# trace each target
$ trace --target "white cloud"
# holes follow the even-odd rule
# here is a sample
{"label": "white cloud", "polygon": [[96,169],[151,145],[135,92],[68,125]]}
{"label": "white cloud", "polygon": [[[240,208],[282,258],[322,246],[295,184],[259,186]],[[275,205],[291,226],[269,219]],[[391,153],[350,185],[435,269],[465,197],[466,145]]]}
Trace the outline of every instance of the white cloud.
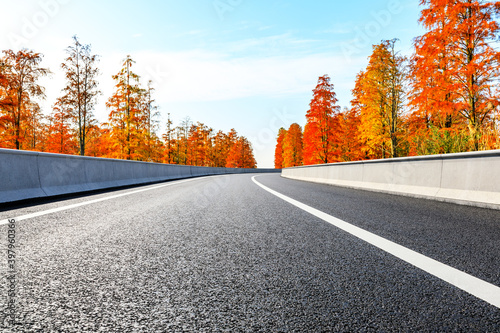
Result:
{"label": "white cloud", "polygon": [[[342,85],[345,78],[352,84],[352,79],[359,70],[355,64],[365,61],[365,57],[350,62],[350,66],[342,66],[347,61],[343,57],[329,54],[306,55],[297,57],[276,56],[272,57],[251,57],[229,58],[225,55],[197,50],[199,51],[176,53],[140,53],[135,56],[137,63],[136,72],[146,79],[151,78],[156,84],[159,101],[165,102],[226,100],[251,97],[281,96],[300,93],[312,90],[311,82],[316,82],[319,75],[330,74],[338,85]],[[351,73],[354,67],[356,72]]]}

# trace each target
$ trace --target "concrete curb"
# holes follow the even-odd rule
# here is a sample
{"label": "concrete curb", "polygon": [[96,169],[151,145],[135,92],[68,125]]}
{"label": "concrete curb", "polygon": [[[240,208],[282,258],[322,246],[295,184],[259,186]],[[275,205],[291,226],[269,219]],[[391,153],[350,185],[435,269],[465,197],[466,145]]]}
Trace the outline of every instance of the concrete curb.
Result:
{"label": "concrete curb", "polygon": [[282,176],[287,178],[360,189],[402,195],[494,209],[500,209],[500,150],[466,153],[425,156],[328,164],[282,169]]}
{"label": "concrete curb", "polygon": [[7,203],[23,200],[105,189],[124,186],[144,184],[192,177],[253,172],[257,173],[280,172],[280,170],[270,169],[242,169],[220,168],[174,165],[91,157],[67,155],[5,149],[0,149],[0,203]]}

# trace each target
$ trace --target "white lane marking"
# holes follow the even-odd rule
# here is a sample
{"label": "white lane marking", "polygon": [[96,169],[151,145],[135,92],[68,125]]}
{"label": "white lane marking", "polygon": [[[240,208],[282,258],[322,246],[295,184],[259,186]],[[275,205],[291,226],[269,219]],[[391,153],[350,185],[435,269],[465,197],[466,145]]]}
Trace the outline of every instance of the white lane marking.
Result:
{"label": "white lane marking", "polygon": [[[15,219],[16,222],[29,219],[67,210],[96,203],[113,199],[138,193],[157,189],[165,187],[179,184],[195,180],[203,179],[208,177],[199,177],[197,178],[193,178],[172,182],[166,184],[133,191],[107,197],[92,200],[69,205],[55,208],[47,210],[24,215],[16,217],[10,218],[10,220]],[[9,223],[9,219],[0,220],[0,225],[4,225]]]}
{"label": "white lane marking", "polygon": [[293,199],[271,189],[256,181],[254,176],[252,181],[265,190],[287,202],[329,223],[349,233],[354,236],[367,242],[407,262],[469,293],[499,308],[500,308],[500,288],[492,284],[447,265],[425,256],[419,253],[360,228]]}

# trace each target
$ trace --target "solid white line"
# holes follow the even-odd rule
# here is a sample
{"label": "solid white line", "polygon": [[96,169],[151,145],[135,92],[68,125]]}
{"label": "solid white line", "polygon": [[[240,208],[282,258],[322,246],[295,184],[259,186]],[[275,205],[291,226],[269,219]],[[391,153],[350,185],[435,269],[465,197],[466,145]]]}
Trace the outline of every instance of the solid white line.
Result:
{"label": "solid white line", "polygon": [[[10,219],[14,219],[16,222],[33,218],[42,216],[53,213],[59,212],[92,204],[117,198],[152,190],[183,183],[190,181],[202,179],[207,177],[200,177],[194,178],[172,182],[166,184],[133,191],[110,196],[108,197],[101,198],[60,207],[43,211],[33,213],[11,218]],[[9,219],[0,220],[0,225],[4,225],[9,223]]]}
{"label": "solid white line", "polygon": [[447,265],[425,256],[419,253],[369,232],[318,210],[284,195],[269,188],[256,181],[254,176],[252,181],[265,190],[287,202],[363,240],[405,261],[481,299],[499,308],[500,308],[500,288],[492,284]]}

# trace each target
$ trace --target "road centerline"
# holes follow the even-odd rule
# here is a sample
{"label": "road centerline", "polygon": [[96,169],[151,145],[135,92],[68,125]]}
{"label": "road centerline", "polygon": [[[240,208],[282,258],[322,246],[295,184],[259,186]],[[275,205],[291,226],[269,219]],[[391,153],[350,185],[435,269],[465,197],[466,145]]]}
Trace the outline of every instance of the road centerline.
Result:
{"label": "road centerline", "polygon": [[254,175],[251,180],[257,185],[266,191],[287,202],[360,239],[404,261],[446,282],[451,284],[468,293],[499,308],[500,308],[500,287],[494,285],[464,272],[435,260],[417,252],[353,225],[321,211],[289,197],[267,187],[256,180]]}

